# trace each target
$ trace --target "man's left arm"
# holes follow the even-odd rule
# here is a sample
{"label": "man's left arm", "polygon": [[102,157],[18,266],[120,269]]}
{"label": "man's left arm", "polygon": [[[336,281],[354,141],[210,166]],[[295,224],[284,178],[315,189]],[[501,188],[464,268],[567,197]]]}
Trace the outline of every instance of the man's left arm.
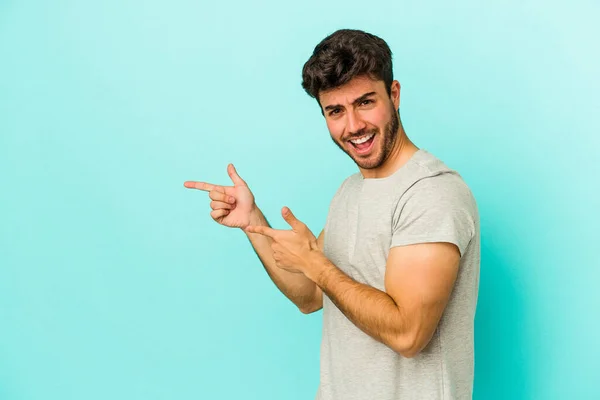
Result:
{"label": "man's left arm", "polygon": [[331,262],[321,252],[314,252],[305,272],[346,316],[352,322],[364,332],[405,357],[414,357],[429,343],[447,304],[457,276],[460,257],[459,249],[455,244],[443,242],[434,242],[392,247],[386,264],[385,283],[385,292],[365,284],[359,283],[347,275]]}

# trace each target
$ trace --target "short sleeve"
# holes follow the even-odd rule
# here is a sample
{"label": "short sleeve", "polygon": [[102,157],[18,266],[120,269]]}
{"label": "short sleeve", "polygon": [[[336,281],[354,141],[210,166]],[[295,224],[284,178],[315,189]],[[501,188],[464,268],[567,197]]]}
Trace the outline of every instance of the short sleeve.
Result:
{"label": "short sleeve", "polygon": [[462,257],[475,233],[475,223],[477,216],[475,201],[468,187],[460,177],[452,174],[443,174],[422,179],[411,186],[400,198],[394,212],[393,219],[391,247],[422,243],[441,242],[447,242],[455,244],[458,248]]}

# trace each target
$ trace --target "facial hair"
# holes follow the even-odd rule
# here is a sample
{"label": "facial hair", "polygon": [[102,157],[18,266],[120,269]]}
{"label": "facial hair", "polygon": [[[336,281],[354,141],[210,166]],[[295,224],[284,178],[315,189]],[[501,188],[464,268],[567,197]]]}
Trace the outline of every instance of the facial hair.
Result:
{"label": "facial hair", "polygon": [[[383,145],[381,151],[370,158],[366,159],[358,158],[354,158],[351,152],[347,150],[345,146],[342,145],[332,137],[333,142],[344,152],[353,159],[353,160],[361,169],[375,169],[381,166],[388,158],[395,144],[398,135],[399,123],[400,125],[398,111],[394,109],[393,105],[390,101],[391,113],[391,119],[385,126],[383,135],[378,135],[380,136],[378,140],[383,141]],[[372,129],[370,130],[364,129],[351,134],[350,137],[355,138],[374,133],[375,134],[379,133],[379,129]]]}

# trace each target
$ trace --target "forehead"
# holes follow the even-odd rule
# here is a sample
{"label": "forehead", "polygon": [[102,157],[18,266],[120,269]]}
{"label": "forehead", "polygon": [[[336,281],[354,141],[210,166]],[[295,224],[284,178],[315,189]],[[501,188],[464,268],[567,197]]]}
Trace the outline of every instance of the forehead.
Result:
{"label": "forehead", "polygon": [[382,80],[375,81],[367,76],[360,76],[354,78],[346,84],[335,88],[320,92],[319,97],[322,108],[332,104],[351,104],[356,99],[366,93],[385,91],[385,86]]}

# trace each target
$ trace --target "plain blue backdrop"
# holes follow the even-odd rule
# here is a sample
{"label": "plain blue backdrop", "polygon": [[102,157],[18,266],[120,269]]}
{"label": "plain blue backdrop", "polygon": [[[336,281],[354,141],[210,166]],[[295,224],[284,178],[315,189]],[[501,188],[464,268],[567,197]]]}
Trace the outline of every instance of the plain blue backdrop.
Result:
{"label": "plain blue backdrop", "polygon": [[286,205],[317,234],[323,228],[330,199],[343,179],[357,168],[332,142],[316,103],[300,88],[302,66],[320,40],[338,28],[360,28],[383,37],[394,51],[394,73],[402,85],[400,114],[408,134],[417,145],[430,151],[461,173],[477,197],[482,221],[481,287],[476,320],[475,399],[600,399],[600,358],[598,212],[600,206],[598,157],[600,66],[598,46],[600,7],[597,1],[479,1],[283,2],[105,1],[101,2],[2,0],[0,8],[0,400],[143,399],[312,399],[318,385],[321,312],[304,316],[271,283],[242,232],[212,222],[207,193],[183,189],[185,179],[228,184],[227,163],[233,162],[256,195],[258,204],[275,227],[286,228],[279,210]]}

